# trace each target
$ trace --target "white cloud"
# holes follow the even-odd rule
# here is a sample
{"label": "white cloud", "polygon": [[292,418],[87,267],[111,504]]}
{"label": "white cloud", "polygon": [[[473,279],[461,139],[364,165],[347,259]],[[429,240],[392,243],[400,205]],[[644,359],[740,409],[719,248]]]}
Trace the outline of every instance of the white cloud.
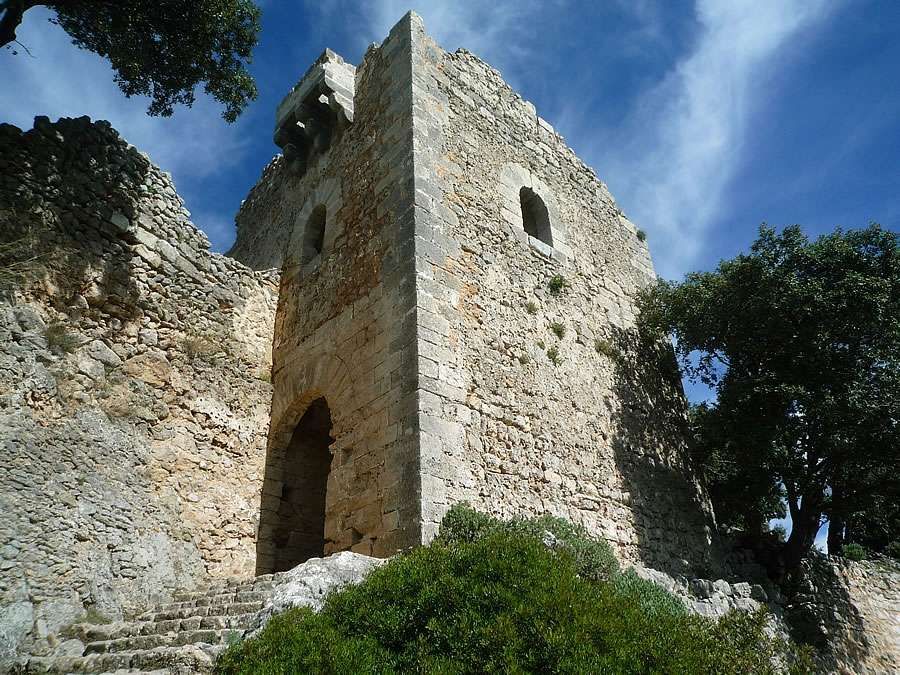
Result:
{"label": "white cloud", "polygon": [[588,159],[592,159],[630,217],[650,232],[659,273],[672,277],[689,270],[702,250],[704,235],[720,212],[721,198],[746,149],[743,145],[750,114],[764,106],[771,93],[765,90],[765,74],[778,67],[789,56],[787,44],[800,33],[825,17],[835,6],[822,0],[749,0],[731,1],[699,0],[696,11],[701,30],[696,47],[645,95],[623,128],[614,138],[607,137],[602,153],[590,141],[586,143]]}
{"label": "white cloud", "polygon": [[46,115],[52,119],[88,115],[93,119],[108,119],[125,139],[150,155],[154,162],[175,175],[195,178],[211,175],[240,161],[247,147],[246,135],[241,132],[242,121],[229,126],[220,117],[222,107],[200,92],[192,109],[179,108],[171,118],[151,118],[146,115],[147,99],[140,97],[126,99],[113,80],[113,72],[107,61],[94,54],[74,47],[63,30],[46,20],[52,13],[40,7],[27,11],[17,39],[31,51],[31,57],[21,48],[16,56],[5,50],[0,51],[0,69],[3,73],[3,84],[0,88],[0,120],[30,130],[34,115]]}

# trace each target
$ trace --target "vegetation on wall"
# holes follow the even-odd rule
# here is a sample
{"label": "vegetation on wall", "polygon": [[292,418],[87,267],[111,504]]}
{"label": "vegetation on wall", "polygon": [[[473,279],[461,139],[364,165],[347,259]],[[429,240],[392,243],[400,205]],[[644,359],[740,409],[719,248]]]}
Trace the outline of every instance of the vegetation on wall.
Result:
{"label": "vegetation on wall", "polygon": [[158,0],[151,2],[136,0],[99,1],[95,0],[42,1],[34,0],[0,0],[0,46],[10,46],[16,42],[16,31],[28,9],[44,5],[56,14],[51,20],[67,32],[75,45],[108,59],[115,72],[115,81],[126,96],[144,95],[151,99],[148,111],[150,115],[170,116],[176,104],[193,105],[196,87],[202,84],[206,93],[224,105],[223,117],[231,123],[257,95],[257,87],[247,68],[260,31],[260,10],[252,0]]}
{"label": "vegetation on wall", "polygon": [[732,613],[718,621],[688,614],[678,600],[654,584],[618,570],[607,546],[566,521],[550,518],[504,523],[459,505],[446,516],[438,540],[399,557],[371,573],[363,583],[330,595],[318,615],[306,608],[291,610],[272,619],[257,637],[232,646],[216,664],[219,673],[380,672],[478,673],[491,672],[765,673],[804,672],[808,662],[785,643],[765,635],[765,614]]}
{"label": "vegetation on wall", "polygon": [[674,335],[676,353],[687,376],[715,388],[716,402],[693,408],[694,457],[705,473],[719,522],[761,536],[769,520],[789,512],[794,526],[782,549],[781,563],[791,568],[810,552],[823,519],[829,520],[828,551],[836,554],[851,541],[880,552],[900,538],[898,512],[900,501],[900,316],[900,238],[875,224],[860,231],[836,231],[811,242],[796,225],[779,233],[763,225],[749,253],[721,263],[715,271],[689,274],[682,283],[660,281],[640,298],[640,327],[647,336]]}

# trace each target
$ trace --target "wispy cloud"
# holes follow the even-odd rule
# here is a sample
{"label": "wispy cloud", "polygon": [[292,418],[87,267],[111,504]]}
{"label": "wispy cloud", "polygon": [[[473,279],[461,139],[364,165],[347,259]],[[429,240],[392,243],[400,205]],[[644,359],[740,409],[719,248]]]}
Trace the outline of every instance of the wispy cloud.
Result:
{"label": "wispy cloud", "polygon": [[199,94],[192,109],[178,109],[172,118],[151,118],[146,115],[147,101],[144,97],[125,98],[113,80],[113,72],[107,61],[94,54],[75,48],[62,29],[47,22],[50,12],[40,7],[27,11],[18,39],[31,51],[32,57],[20,49],[16,57],[6,51],[0,52],[0,69],[3,73],[3,82],[0,88],[0,121],[12,123],[24,129],[31,128],[34,115],[46,115],[52,118],[88,115],[94,119],[108,119],[125,139],[150,155],[154,162],[177,177],[201,178],[219,172],[240,161],[247,147],[246,134],[242,133],[242,121],[229,127],[220,119],[221,107],[205,95]]}
{"label": "wispy cloud", "polygon": [[[784,64],[798,44],[791,44],[794,38],[827,16],[835,4],[823,0],[731,1],[699,0],[695,11],[701,28],[695,47],[647,92],[614,137],[601,133],[603,149],[589,142],[578,144],[607,181],[630,217],[651,233],[658,271],[665,276],[677,276],[690,269],[702,251],[704,235],[720,212],[723,193],[747,149],[743,143],[751,114],[763,108],[772,94],[765,89],[766,74]],[[574,136],[587,136],[585,131],[576,129]]]}

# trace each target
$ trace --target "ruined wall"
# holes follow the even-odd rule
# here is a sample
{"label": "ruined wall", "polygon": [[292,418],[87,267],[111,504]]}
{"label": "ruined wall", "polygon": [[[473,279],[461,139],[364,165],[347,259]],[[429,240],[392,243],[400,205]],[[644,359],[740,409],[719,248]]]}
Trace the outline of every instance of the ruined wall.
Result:
{"label": "ruined wall", "polygon": [[[325,520],[325,552],[345,549],[382,556],[419,542],[418,457],[414,426],[415,325],[412,250],[412,146],[409,29],[401,22],[380,47],[370,49],[348,86],[354,87],[352,123],[330,137],[330,146],[319,155],[311,155],[301,168],[290,158],[280,158],[268,167],[238,215],[238,240],[232,254],[256,267],[283,266],[274,348],[274,393],[260,540],[259,572],[269,571],[279,549],[289,546],[287,527],[276,515],[287,492],[295,489],[283,463],[292,432],[312,401],[325,397],[333,425]],[[307,256],[306,229],[317,206],[326,207],[326,226],[321,254]],[[318,64],[335,70],[339,57],[327,52]],[[311,88],[301,81],[287,101]],[[314,69],[306,77],[324,77]]]}
{"label": "ruined wall", "polygon": [[[432,534],[448,505],[463,499],[498,515],[550,512],[583,524],[615,544],[623,558],[674,571],[709,562],[711,517],[707,504],[683,457],[685,405],[671,355],[664,349],[641,350],[633,335],[635,293],[654,278],[647,247],[597,177],[494,69],[465,51],[446,54],[425,35],[421,22],[415,21],[413,66],[416,185],[416,262],[423,510],[426,531]],[[549,213],[551,246],[525,233],[520,196],[522,186],[539,195]],[[566,286],[553,293],[552,277],[562,278]]]}
{"label": "ruined wall", "polygon": [[900,673],[900,564],[895,560],[883,558],[877,560],[856,562],[841,558],[814,556],[805,560],[786,601],[786,610],[796,638],[817,648],[820,666],[823,672],[854,673]]}
{"label": "ruined wall", "polygon": [[84,119],[35,120],[35,129],[24,133],[9,125],[0,125],[0,247],[3,286],[0,321],[0,653],[35,640],[33,652],[52,648],[57,630],[88,612],[111,618],[205,578],[253,574],[257,520],[271,388],[268,383],[275,305],[276,279],[209,251],[208,239],[191,224],[170,179],[105,123]]}

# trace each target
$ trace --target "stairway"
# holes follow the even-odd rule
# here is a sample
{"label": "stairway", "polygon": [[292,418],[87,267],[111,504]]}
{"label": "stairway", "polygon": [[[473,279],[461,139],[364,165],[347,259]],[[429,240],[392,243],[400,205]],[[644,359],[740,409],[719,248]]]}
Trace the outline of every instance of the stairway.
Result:
{"label": "stairway", "polygon": [[231,641],[241,638],[247,630],[255,627],[258,616],[274,586],[275,575],[264,575],[251,580],[231,580],[214,584],[202,590],[176,593],[172,603],[154,608],[129,621],[106,624],[75,624],[67,633],[85,643],[83,655],[77,656],[25,657],[13,665],[12,674],[48,673],[61,674],[86,673],[103,673],[119,675],[130,673],[152,673],[156,675],[168,675],[212,672],[214,659],[226,649]]}

